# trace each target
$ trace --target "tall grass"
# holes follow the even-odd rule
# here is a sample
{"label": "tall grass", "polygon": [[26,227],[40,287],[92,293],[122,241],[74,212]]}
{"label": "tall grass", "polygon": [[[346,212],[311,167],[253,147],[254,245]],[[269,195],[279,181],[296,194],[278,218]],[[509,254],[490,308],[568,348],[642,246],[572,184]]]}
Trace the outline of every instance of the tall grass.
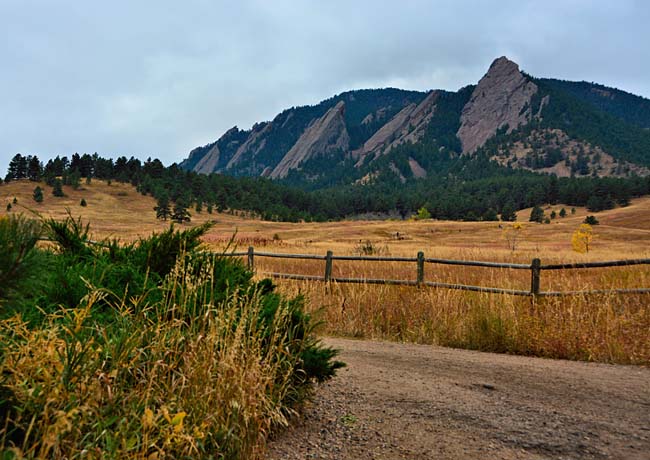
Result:
{"label": "tall grass", "polygon": [[300,292],[309,299],[308,310],[319,313],[324,322],[320,332],[324,334],[370,339],[394,340],[488,351],[568,359],[630,364],[650,364],[650,312],[647,295],[599,295],[536,299],[426,288],[366,285],[349,285],[283,281],[279,287],[288,295]]}
{"label": "tall grass", "polygon": [[[619,363],[650,364],[650,297],[644,294],[632,295],[603,294],[531,299],[531,298],[440,289],[373,285],[330,284],[290,281],[279,282],[282,291],[288,295],[303,294],[308,300],[308,310],[320,315],[325,322],[320,333],[352,337],[403,341],[545,357]],[[580,290],[637,287],[647,287],[650,280],[650,269],[646,266],[569,271],[545,271],[542,275],[543,290]],[[426,265],[426,280],[528,290],[530,286],[530,271],[492,269],[434,265]],[[415,279],[415,263],[336,262],[334,266],[334,276],[404,279]],[[259,258],[256,262],[260,271],[268,271],[322,275],[322,262]],[[457,258],[500,260],[486,253],[458,254]]]}
{"label": "tall grass", "polygon": [[[52,286],[44,286],[42,295],[8,309],[9,299],[2,299],[4,314],[0,322],[0,458],[120,458],[149,459],[176,458],[256,458],[262,454],[268,433],[275,427],[287,424],[287,417],[309,393],[311,381],[329,378],[341,364],[332,360],[336,352],[321,346],[313,335],[314,321],[304,312],[302,298],[289,299],[276,294],[268,281],[253,283],[250,274],[237,262],[188,250],[199,235],[170,231],[126,248],[115,244],[106,249],[69,244],[48,255],[53,260],[77,261],[71,266],[74,274],[94,272],[84,267],[101,265],[103,273],[136,270],[139,253],[147,272],[137,292],[103,276],[85,279],[86,292],[76,305],[34,306],[35,299],[46,300]],[[66,241],[84,234],[71,228],[66,232]],[[34,308],[39,309],[39,322],[33,320]],[[169,250],[174,254],[171,266],[167,265]],[[106,286],[121,287],[119,292]]]}

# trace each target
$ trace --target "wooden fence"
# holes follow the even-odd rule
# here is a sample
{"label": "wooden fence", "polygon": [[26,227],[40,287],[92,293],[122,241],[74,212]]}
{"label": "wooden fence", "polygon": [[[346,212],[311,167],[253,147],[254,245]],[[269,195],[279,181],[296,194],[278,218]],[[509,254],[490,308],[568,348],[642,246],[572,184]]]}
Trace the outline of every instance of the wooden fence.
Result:
{"label": "wooden fence", "polygon": [[[612,289],[574,291],[541,291],[541,276],[543,270],[562,270],[583,269],[640,265],[650,265],[650,259],[638,259],[614,261],[542,265],[540,259],[536,258],[529,264],[503,263],[491,262],[454,260],[431,258],[426,258],[423,252],[419,252],[415,258],[407,257],[335,256],[332,251],[327,251],[326,255],[300,254],[287,254],[263,252],[256,252],[253,247],[249,247],[247,252],[232,252],[223,255],[237,257],[246,257],[248,269],[255,270],[255,257],[310,260],[324,260],[323,276],[280,273],[260,273],[266,276],[282,279],[345,283],[417,286],[421,286],[521,296],[558,296],[584,294],[604,294],[608,293],[625,294],[650,294],[650,288]],[[501,268],[530,271],[530,290],[505,289],[501,288],[425,281],[425,264],[453,265],[490,268]],[[411,280],[336,277],[332,276],[332,268],[334,260],[345,261],[397,262],[416,263],[415,279]]]}
{"label": "wooden fence", "polygon": [[[541,291],[541,272],[547,270],[566,270],[600,268],[642,265],[650,265],[650,259],[633,259],[613,261],[557,264],[542,265],[539,258],[533,259],[530,264],[523,264],[426,258],[423,252],[418,252],[416,258],[408,257],[334,256],[332,251],[327,251],[326,255],[300,254],[289,254],[262,252],[255,252],[254,247],[249,247],[246,252],[231,252],[220,255],[231,257],[247,257],[247,267],[253,272],[255,268],[255,257],[312,260],[325,260],[323,276],[266,272],[262,274],[273,278],[295,280],[330,282],[340,283],[421,286],[520,296],[540,297],[542,296],[551,297],[586,294],[650,294],[650,288],[608,289],[569,291]],[[530,290],[521,290],[428,281],[424,280],[425,264],[456,265],[489,268],[501,268],[530,271]],[[334,277],[332,273],[333,260],[348,261],[394,262],[416,263],[416,279],[410,280]],[[86,243],[106,248],[104,243],[86,240]],[[53,241],[47,238],[39,238],[43,241]]]}

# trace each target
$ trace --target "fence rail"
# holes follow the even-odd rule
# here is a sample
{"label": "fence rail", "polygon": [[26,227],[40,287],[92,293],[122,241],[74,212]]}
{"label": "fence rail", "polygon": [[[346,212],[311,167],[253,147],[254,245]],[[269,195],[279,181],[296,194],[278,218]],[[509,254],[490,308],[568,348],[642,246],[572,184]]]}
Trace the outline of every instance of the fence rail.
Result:
{"label": "fence rail", "polygon": [[[435,258],[425,258],[423,252],[418,252],[417,257],[351,256],[335,256],[331,250],[324,255],[304,254],[288,254],[264,252],[256,252],[253,247],[249,247],[247,252],[232,252],[224,255],[234,257],[247,257],[248,268],[255,271],[255,257],[261,257],[287,259],[318,260],[325,260],[323,276],[312,275],[266,272],[260,274],[274,278],[283,279],[358,284],[370,284],[412,286],[420,286],[520,296],[541,297],[546,296],[550,297],[592,294],[650,294],[650,288],[608,289],[573,291],[541,291],[541,273],[545,270],[583,269],[640,265],[650,265],[650,259],[638,259],[598,262],[559,264],[552,264],[542,265],[540,259],[536,258],[529,264],[503,263],[495,262],[454,260]],[[490,268],[500,268],[520,270],[529,270],[531,274],[530,290],[507,289],[495,287],[425,281],[425,264],[453,265]],[[353,278],[332,276],[333,261],[403,262],[416,264],[415,280],[408,280],[371,278]]]}

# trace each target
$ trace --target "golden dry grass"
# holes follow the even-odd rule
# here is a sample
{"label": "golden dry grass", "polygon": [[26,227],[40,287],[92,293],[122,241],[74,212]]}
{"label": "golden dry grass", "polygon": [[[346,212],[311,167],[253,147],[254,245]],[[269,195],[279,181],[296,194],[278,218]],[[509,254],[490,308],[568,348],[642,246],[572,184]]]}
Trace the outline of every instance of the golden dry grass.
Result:
{"label": "golden dry grass", "polygon": [[[280,281],[280,288],[291,294],[306,294],[311,311],[319,311],[326,323],[322,331],[328,334],[410,341],[554,357],[628,363],[650,363],[650,295],[601,296],[581,296],[533,301],[526,298],[424,288],[324,284]],[[551,224],[525,223],[522,237],[515,251],[510,250],[504,237],[505,223],[491,222],[405,221],[351,221],[324,223],[274,223],[224,214],[193,213],[192,225],[211,220],[217,222],[204,241],[212,248],[219,251],[235,232],[239,251],[250,245],[265,251],[324,255],[330,249],[337,255],[357,254],[359,243],[368,241],[384,255],[414,257],[421,250],[427,257],[525,263],[539,257],[543,263],[595,261],[650,257],[650,198],[635,199],[629,207],[595,213],[601,225],[594,227],[594,241],[588,254],[578,254],[571,249],[571,235],[589,212],[582,207],[566,217],[553,220]],[[91,222],[96,239],[113,235],[128,241],[164,228],[169,224],[155,220],[154,199],[138,195],[130,185],[95,182],[76,191],[65,188],[66,198],[54,198],[47,186],[44,203],[37,205],[31,197],[35,183],[23,182],[0,185],[0,198],[8,202],[17,196],[17,210],[23,205],[48,216],[63,217],[68,206],[73,214]],[[569,290],[650,287],[650,266],[550,272],[542,272],[542,290]],[[530,288],[530,272],[523,271],[426,264],[425,278],[431,281],[471,284],[526,290]],[[380,263],[334,261],[334,276],[416,279],[415,263]],[[257,273],[278,272],[323,275],[323,261],[284,260],[256,257]],[[520,221],[526,221],[530,213],[530,209],[518,211]],[[545,208],[547,215],[554,209],[558,214],[562,205]],[[82,196],[88,203],[86,209],[78,205]]]}
{"label": "golden dry grass", "polygon": [[270,319],[261,320],[263,304],[260,298],[233,295],[217,308],[208,297],[200,315],[192,307],[201,287],[213,282],[211,266],[199,271],[192,269],[193,260],[181,257],[166,281],[165,290],[170,293],[159,306],[141,306],[147,293],[111,303],[119,313],[110,326],[97,321],[94,304],[111,298],[104,290],[92,290],[80,305],[45,315],[42,327],[35,328],[19,315],[0,320],[2,395],[10,403],[0,407],[0,459],[83,459],[262,458],[268,435],[272,428],[287,424],[287,415],[293,411],[286,403],[302,389],[297,388],[294,373],[299,357],[289,350],[291,313],[282,306]]}
{"label": "golden dry grass", "polygon": [[[210,220],[215,221],[215,226],[204,240],[216,249],[236,233],[241,248],[251,243],[262,244],[279,251],[324,254],[328,249],[338,254],[353,254],[360,241],[369,240],[390,255],[413,256],[419,251],[424,251],[427,257],[468,258],[487,260],[520,261],[528,262],[535,257],[540,257],[543,262],[598,260],[625,258],[650,257],[650,197],[634,200],[629,207],[595,213],[601,224],[595,228],[595,238],[592,251],[584,255],[573,252],[571,246],[571,235],[588,213],[584,208],[576,208],[576,214],[554,220],[549,225],[526,223],[522,240],[515,252],[509,250],[503,236],[503,227],[507,225],[496,222],[398,221],[350,221],[323,223],[291,223],[269,222],[222,213],[193,213],[191,226]],[[39,184],[44,190],[44,202],[39,204],[32,199],[32,191],[37,184],[25,180],[0,185],[0,215],[6,214],[6,204],[17,198],[18,204],[13,206],[12,212],[26,212],[35,211],[47,217],[61,218],[66,215],[66,208],[70,209],[73,215],[90,222],[95,238],[114,236],[128,241],[166,228],[169,224],[155,219],[155,199],[138,194],[129,184],[112,183],[109,187],[104,181],[94,180],[90,185],[83,185],[76,191],[67,186],[63,188],[67,197],[59,198],[52,196],[50,187]],[[530,213],[530,209],[518,211],[519,221],[525,221]],[[548,214],[552,209],[559,211],[561,204],[545,209]],[[83,197],[88,203],[87,208],[78,205]],[[273,241],[274,235],[278,235],[281,241]],[[399,231],[400,239],[394,238]]]}

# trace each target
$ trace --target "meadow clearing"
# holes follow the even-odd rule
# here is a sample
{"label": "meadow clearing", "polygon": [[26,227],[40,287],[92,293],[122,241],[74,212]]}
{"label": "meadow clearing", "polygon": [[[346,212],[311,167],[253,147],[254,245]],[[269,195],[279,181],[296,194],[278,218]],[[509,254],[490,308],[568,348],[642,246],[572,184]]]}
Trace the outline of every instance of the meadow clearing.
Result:
{"label": "meadow clearing", "polygon": [[[306,295],[308,308],[324,321],[319,332],[327,335],[392,340],[559,358],[641,364],[650,364],[650,295],[584,295],[539,299],[438,289],[392,286],[332,284],[278,280],[279,289],[284,293]],[[496,222],[402,221],[356,221],[317,223],[292,223],[270,222],[229,213],[192,213],[190,227],[210,220],[216,223],[203,239],[210,250],[223,251],[230,239],[235,239],[229,249],[244,250],[249,246],[268,252],[324,255],[329,249],[336,255],[357,255],[371,250],[372,254],[412,257],[422,250],[426,257],[501,262],[530,263],[533,258],[540,258],[544,264],[641,258],[650,258],[650,198],[634,199],[630,206],[593,214],[599,220],[589,252],[583,254],[572,251],[571,236],[589,213],[586,209],[559,205],[545,207],[546,215],[565,207],[568,217],[553,219],[550,224],[527,223],[530,209],[518,210],[518,217],[523,226],[514,251],[506,236],[512,224]],[[113,236],[129,241],[166,229],[170,223],[155,220],[154,199],[138,194],[129,184],[94,182],[74,190],[65,187],[66,198],[54,198],[46,186],[44,203],[36,204],[31,197],[35,183],[23,181],[0,186],[1,212],[16,198],[11,212],[37,212],[47,217],[64,218],[69,207],[71,214],[91,223],[94,240]],[[650,287],[650,266],[642,266],[547,272],[542,272],[542,290],[573,290]],[[471,284],[525,290],[530,288],[530,271],[426,264],[426,281]],[[334,261],[333,276],[416,279],[415,263],[381,263]],[[277,272],[322,275],[323,261],[285,260],[256,257],[256,273]],[[79,205],[82,197],[87,201],[86,208]]]}

